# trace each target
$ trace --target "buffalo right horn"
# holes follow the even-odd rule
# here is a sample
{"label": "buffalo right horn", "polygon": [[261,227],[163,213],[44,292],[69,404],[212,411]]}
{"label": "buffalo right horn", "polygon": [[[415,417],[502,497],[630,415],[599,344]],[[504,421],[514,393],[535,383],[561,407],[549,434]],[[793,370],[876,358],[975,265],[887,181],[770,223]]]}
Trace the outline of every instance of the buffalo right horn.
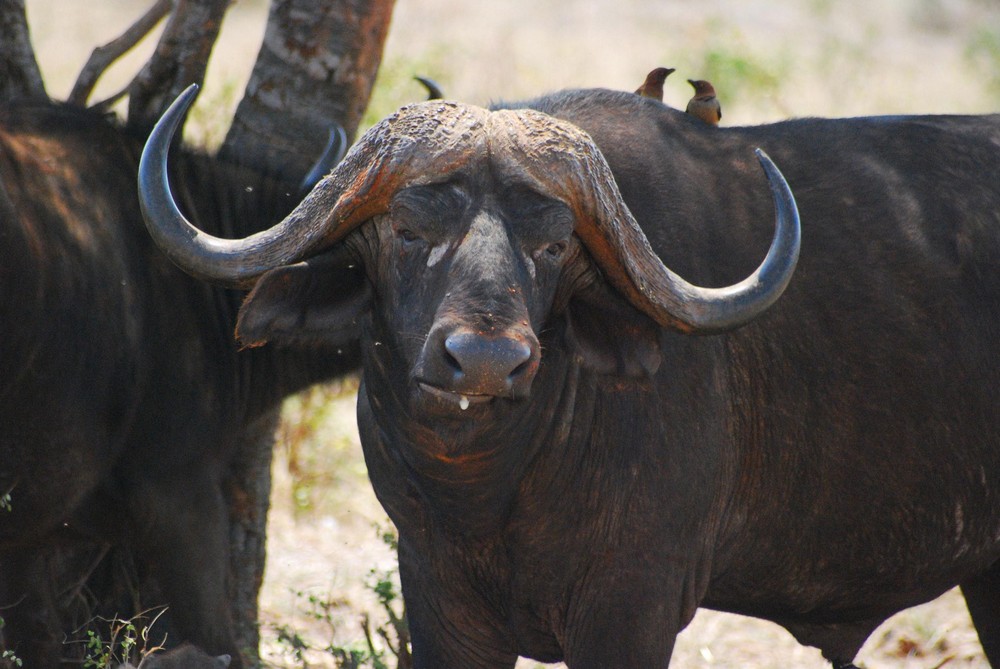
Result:
{"label": "buffalo right horn", "polygon": [[182,119],[197,93],[197,84],[191,84],[170,106],[151,132],[141,156],[139,170],[139,198],[144,220],[153,239],[172,261],[191,275],[212,282],[241,288],[269,269],[298,260],[324,233],[323,227],[317,226],[315,218],[286,220],[274,227],[242,239],[224,239],[212,236],[194,227],[184,216],[171,195],[167,166],[167,156],[172,139]]}
{"label": "buffalo right horn", "polygon": [[141,156],[139,172],[139,198],[144,220],[153,239],[173,262],[192,276],[225,286],[248,288],[260,274],[326,250],[364,221],[387,211],[390,197],[403,186],[437,180],[483,153],[484,139],[469,141],[483,125],[486,110],[445,102],[426,102],[404,107],[366,132],[342,160],[278,225],[241,239],[221,239],[197,229],[183,216],[171,194],[166,159],[174,133],[198,89],[194,84],[178,96],[154,127]]}

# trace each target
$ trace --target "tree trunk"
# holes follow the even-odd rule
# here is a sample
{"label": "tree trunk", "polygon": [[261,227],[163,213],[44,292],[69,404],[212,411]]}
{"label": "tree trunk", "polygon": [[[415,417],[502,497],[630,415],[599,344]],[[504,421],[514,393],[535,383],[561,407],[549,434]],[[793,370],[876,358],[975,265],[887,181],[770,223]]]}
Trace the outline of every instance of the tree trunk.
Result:
{"label": "tree trunk", "polygon": [[313,0],[273,0],[262,47],[246,90],[220,153],[223,158],[248,164],[265,164],[278,173],[298,181],[322,152],[331,129],[339,124],[351,138],[355,134],[367,104],[381,58],[395,0],[332,0],[320,3]]}
{"label": "tree trunk", "polygon": [[275,408],[244,428],[240,447],[230,466],[227,493],[230,511],[230,565],[228,586],[236,638],[240,648],[245,649],[244,656],[254,667],[259,659],[258,595],[263,579],[266,556],[266,525],[270,499],[272,454],[281,410]]}
{"label": "tree trunk", "polygon": [[37,63],[31,43],[26,17],[24,0],[0,0],[0,102],[31,100],[46,100],[47,96],[40,70]]}
{"label": "tree trunk", "polygon": [[153,55],[129,86],[128,126],[148,131],[173,100],[190,84],[203,82],[209,57],[218,35],[229,0],[178,0]]}

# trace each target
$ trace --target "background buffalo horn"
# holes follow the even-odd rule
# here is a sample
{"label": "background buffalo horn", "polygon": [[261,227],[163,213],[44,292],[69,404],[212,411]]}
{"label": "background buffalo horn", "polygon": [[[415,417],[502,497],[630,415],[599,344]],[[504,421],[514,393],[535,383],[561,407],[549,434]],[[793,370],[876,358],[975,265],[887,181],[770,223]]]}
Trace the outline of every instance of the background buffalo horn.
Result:
{"label": "background buffalo horn", "polygon": [[348,142],[345,130],[338,124],[329,130],[327,143],[321,155],[300,182],[299,191],[301,196],[305,195],[335,166],[343,159],[348,147]]}

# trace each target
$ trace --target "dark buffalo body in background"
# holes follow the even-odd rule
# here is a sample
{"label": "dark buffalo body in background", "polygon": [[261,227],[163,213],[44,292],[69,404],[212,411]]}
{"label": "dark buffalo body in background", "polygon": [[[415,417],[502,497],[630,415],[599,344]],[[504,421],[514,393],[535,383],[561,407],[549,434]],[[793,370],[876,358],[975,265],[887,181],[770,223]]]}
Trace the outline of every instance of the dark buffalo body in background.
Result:
{"label": "dark buffalo body in background", "polygon": [[[373,486],[400,531],[401,569],[417,667],[512,667],[518,654],[581,668],[667,666],[676,635],[700,605],[774,620],[839,664],[849,664],[867,636],[888,616],[961,584],[990,660],[1000,665],[1000,263],[1000,117],[805,119],[748,128],[710,128],[651,99],[605,91],[571,91],[508,107],[535,108],[585,129],[606,159],[625,202],[664,264],[698,286],[726,286],[745,278],[762,259],[772,232],[773,204],[753,159],[754,146],[766,150],[786,176],[802,216],[800,262],[786,291],[768,310],[740,328],[708,337],[684,333],[717,329],[651,307],[649,276],[661,274],[634,236],[627,243],[592,220],[628,219],[611,182],[571,127],[522,112],[492,112],[450,104],[406,108],[370,131],[290,217],[281,232],[306,239],[261,277],[244,306],[237,331],[246,343],[324,335],[324,325],[364,312],[364,373],[358,420]],[[331,269],[327,249],[348,248],[369,279],[350,286],[356,296],[313,289]],[[186,229],[176,215],[154,215],[157,227]],[[208,262],[189,271],[226,281]],[[641,256],[638,280],[628,264]]]}
{"label": "dark buffalo body in background", "polygon": [[[168,604],[172,642],[186,639],[215,654],[230,653],[241,664],[231,628],[226,576],[230,528],[229,509],[239,491],[224,479],[238,442],[251,436],[259,420],[265,431],[281,397],[309,383],[353,369],[358,359],[356,345],[318,351],[240,350],[231,335],[242,294],[197,282],[175,268],[153,244],[141,221],[135,183],[142,138],[132,137],[95,114],[56,105],[0,109],[0,494],[10,493],[9,509],[0,509],[0,615],[5,620],[4,641],[29,667],[51,667],[65,650],[47,568],[55,541],[80,536],[131,548],[142,574],[153,574],[165,599],[147,604]],[[204,157],[185,155],[177,160],[174,185],[184,202],[196,202],[198,223],[223,235],[244,235],[280,220],[299,198],[296,186]]]}

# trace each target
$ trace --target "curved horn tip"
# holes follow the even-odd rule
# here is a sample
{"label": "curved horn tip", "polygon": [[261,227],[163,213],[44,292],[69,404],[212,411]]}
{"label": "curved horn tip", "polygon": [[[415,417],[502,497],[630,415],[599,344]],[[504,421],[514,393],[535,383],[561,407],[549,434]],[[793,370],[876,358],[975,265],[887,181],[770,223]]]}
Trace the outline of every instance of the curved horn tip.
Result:
{"label": "curved horn tip", "polygon": [[779,169],[762,149],[756,147],[755,152],[768,180],[775,208],[775,236],[767,257],[760,268],[769,274],[783,276],[783,279],[775,282],[774,301],[783,292],[790,279],[798,260],[801,244],[801,223],[796,200],[789,184]]}
{"label": "curved horn tip", "polygon": [[150,215],[167,211],[175,213],[176,207],[170,195],[167,173],[167,156],[176,131],[199,90],[198,84],[192,83],[180,93],[157,121],[145,143],[140,158],[138,173],[138,184],[140,207],[149,228]]}
{"label": "curved horn tip", "polygon": [[794,195],[786,179],[779,169],[766,153],[760,147],[753,149],[767,178],[775,201],[785,205],[795,225],[790,227],[799,228],[799,214]]}
{"label": "curved horn tip", "polygon": [[160,121],[168,118],[175,119],[173,124],[175,129],[177,123],[191,105],[198,94],[200,87],[197,83],[192,83],[185,88],[169,106]]}
{"label": "curved horn tip", "polygon": [[348,146],[348,142],[346,132],[343,127],[338,124],[330,133],[336,137],[331,137],[331,143],[336,140],[337,144],[336,157],[336,163],[339,163],[343,158],[346,153]]}
{"label": "curved horn tip", "polygon": [[[198,84],[191,84],[177,96],[153,127],[142,150],[142,154],[139,159],[139,191],[142,192],[146,175],[160,177],[166,172],[167,154],[171,143],[184,116],[198,94]],[[148,166],[155,169],[146,169]],[[162,168],[156,171],[156,167]]]}
{"label": "curved horn tip", "polygon": [[795,204],[793,195],[787,182],[780,170],[764,150],[758,147],[753,150],[762,168],[772,185],[780,185],[782,191],[786,192],[793,206]]}
{"label": "curved horn tip", "polygon": [[777,167],[768,155],[763,149],[756,147],[754,149],[754,153],[762,167],[766,173],[777,172],[780,176],[780,172]]}
{"label": "curved horn tip", "polygon": [[[798,261],[801,243],[801,227],[796,201],[789,185],[779,169],[761,148],[753,149],[767,178],[775,209],[775,230],[771,245],[764,260],[751,276],[725,290],[732,292],[732,307],[724,307],[719,313],[721,317],[712,316],[703,323],[696,326],[695,333],[710,334],[725,332],[737,328],[755,318],[777,301],[789,284]],[[717,292],[710,289],[706,293]]]}
{"label": "curved horn tip", "polygon": [[[154,241],[169,258],[186,272],[198,278],[235,287],[242,287],[245,282],[242,276],[217,275],[206,259],[205,252],[216,241],[193,226],[183,215],[172,197],[167,167],[169,150],[178,127],[199,90],[198,84],[191,84],[174,100],[156,123],[147,140],[140,157],[137,182],[140,208],[146,227]],[[188,245],[188,241],[204,238],[203,242],[193,249]]]}

